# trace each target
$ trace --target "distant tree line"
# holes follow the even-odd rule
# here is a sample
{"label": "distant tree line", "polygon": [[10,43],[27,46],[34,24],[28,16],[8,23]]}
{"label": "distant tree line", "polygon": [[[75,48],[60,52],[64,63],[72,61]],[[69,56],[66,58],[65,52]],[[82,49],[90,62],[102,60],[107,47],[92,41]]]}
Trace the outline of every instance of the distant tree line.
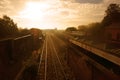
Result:
{"label": "distant tree line", "polygon": [[31,34],[29,29],[25,28],[19,28],[19,36],[23,36],[26,35]]}
{"label": "distant tree line", "polygon": [[[87,25],[80,25],[79,24],[78,29],[76,27],[72,27],[72,30],[71,27],[69,27],[65,30],[70,32],[71,30],[71,32],[75,30],[83,32],[87,32],[85,33],[89,36],[86,37],[93,40],[97,40],[101,38],[101,36],[103,36],[104,31],[105,27],[106,27],[112,24],[113,23],[120,23],[120,5],[118,4],[110,4],[105,12],[106,14],[101,22],[97,22],[91,23]],[[74,29],[75,28],[77,29]]]}
{"label": "distant tree line", "polygon": [[68,32],[76,31],[78,30],[74,27],[69,27],[65,30]]}

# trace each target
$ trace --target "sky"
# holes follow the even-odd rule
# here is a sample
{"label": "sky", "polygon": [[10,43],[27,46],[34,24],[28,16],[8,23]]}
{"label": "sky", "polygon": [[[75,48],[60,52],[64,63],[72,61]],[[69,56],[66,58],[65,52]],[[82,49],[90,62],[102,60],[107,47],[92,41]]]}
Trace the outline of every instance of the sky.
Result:
{"label": "sky", "polygon": [[110,3],[115,3],[120,4],[120,0],[0,0],[0,17],[3,17],[1,16],[6,15],[13,19],[16,24],[17,22],[18,27],[23,28],[31,28],[33,27],[43,29],[52,29],[56,28],[61,29],[65,29],[68,27],[76,27],[80,25],[86,25],[93,22],[100,22],[103,18],[105,15],[105,11]]}

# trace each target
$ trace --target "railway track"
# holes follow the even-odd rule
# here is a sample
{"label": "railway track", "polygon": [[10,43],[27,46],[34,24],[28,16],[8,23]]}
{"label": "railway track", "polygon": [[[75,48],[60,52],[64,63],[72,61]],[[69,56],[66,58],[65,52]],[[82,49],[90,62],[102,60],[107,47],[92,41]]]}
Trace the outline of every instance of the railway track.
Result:
{"label": "railway track", "polygon": [[53,49],[52,53],[51,56],[52,54],[53,64],[55,69],[56,75],[56,80],[68,80],[68,76],[67,78],[68,73],[67,75],[63,66],[63,63],[62,63],[58,54],[54,45],[52,38],[50,36],[50,40],[49,38],[51,45],[51,49],[52,47],[51,51]]}
{"label": "railway track", "polygon": [[46,79],[47,69],[47,37],[44,41],[43,46],[41,52],[40,60],[38,68],[38,80],[48,80]]}
{"label": "railway track", "polygon": [[45,41],[44,42],[43,48],[42,48],[40,60],[39,64],[38,73],[38,80],[76,80],[72,78],[71,78],[69,73],[68,72],[70,71],[67,71],[68,69],[67,70],[59,55],[57,51],[54,43],[50,34],[49,33],[46,37]]}

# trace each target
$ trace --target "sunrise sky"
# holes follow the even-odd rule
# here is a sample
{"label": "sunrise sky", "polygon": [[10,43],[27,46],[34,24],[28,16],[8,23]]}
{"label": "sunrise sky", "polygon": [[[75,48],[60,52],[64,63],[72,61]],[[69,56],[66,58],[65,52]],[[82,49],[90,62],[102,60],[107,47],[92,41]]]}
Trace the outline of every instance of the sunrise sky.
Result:
{"label": "sunrise sky", "polygon": [[88,24],[92,22],[100,22],[103,18],[105,14],[105,10],[106,10],[108,5],[111,3],[119,3],[120,5],[120,0],[0,0],[0,15],[2,18],[2,15],[7,15],[11,17],[14,21],[15,22],[17,23],[18,27],[27,28],[29,28],[33,27],[43,29],[52,29],[56,28],[61,29],[66,29],[64,28],[69,27],[73,26],[76,27],[79,25],[84,25]]}

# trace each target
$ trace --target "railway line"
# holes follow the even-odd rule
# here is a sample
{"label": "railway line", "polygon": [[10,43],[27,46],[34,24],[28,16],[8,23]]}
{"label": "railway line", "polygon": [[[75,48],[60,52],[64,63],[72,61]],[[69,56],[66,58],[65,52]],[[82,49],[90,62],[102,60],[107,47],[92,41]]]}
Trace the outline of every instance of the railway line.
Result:
{"label": "railway line", "polygon": [[40,56],[41,54],[40,59],[40,60],[38,68],[38,79],[42,80],[46,80],[46,76],[47,68],[47,41],[46,43],[47,39],[46,37],[46,41],[45,39],[43,45],[41,52]]}
{"label": "railway line", "polygon": [[[98,48],[92,47],[86,44],[83,44],[74,40],[70,41],[62,36],[64,35],[62,34],[49,31],[46,31],[46,36],[41,45],[41,48],[37,51],[33,51],[32,55],[25,61],[23,63],[23,67],[18,73],[14,80],[119,80],[120,70],[120,66],[119,68],[120,63],[119,62],[119,58],[116,58],[116,56],[111,54],[106,53],[102,51],[98,50]],[[9,79],[12,80],[14,79]],[[112,55],[112,59],[111,57]]]}
{"label": "railway line", "polygon": [[41,55],[39,64],[38,73],[38,80],[74,80],[76,79],[72,77],[72,79],[70,75],[71,75],[70,71],[67,70],[70,70],[66,68],[68,67],[64,67],[68,65],[64,64],[64,62],[63,62],[64,60],[61,60],[61,58],[59,54],[60,54],[58,50],[57,52],[58,49],[56,49],[57,47],[55,46],[54,37],[52,37],[52,33],[49,34],[48,35],[47,33],[46,38],[44,42],[42,50],[40,55]]}

